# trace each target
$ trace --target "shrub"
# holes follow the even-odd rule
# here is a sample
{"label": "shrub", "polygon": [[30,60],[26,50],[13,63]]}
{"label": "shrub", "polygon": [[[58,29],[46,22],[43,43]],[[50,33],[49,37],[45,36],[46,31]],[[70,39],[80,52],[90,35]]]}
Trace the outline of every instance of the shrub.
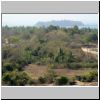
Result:
{"label": "shrub", "polygon": [[22,86],[30,84],[31,85],[32,84],[32,80],[25,72],[13,71],[11,72],[7,72],[3,74],[2,80],[4,84],[9,85]]}
{"label": "shrub", "polygon": [[76,79],[83,82],[87,82],[98,81],[98,72],[96,71],[92,71],[90,72],[80,76],[76,76]]}
{"label": "shrub", "polygon": [[46,82],[46,78],[44,77],[39,77],[38,79],[39,83],[43,84],[44,83]]}
{"label": "shrub", "polygon": [[41,65],[42,65],[40,61],[38,61],[34,64]]}
{"label": "shrub", "polygon": [[53,70],[52,69],[48,69],[47,74],[45,74],[45,76],[47,83],[51,83],[54,82],[56,76],[57,76]]}
{"label": "shrub", "polygon": [[68,68],[73,69],[77,69],[81,68],[80,64],[78,63],[70,63],[69,65],[68,63]]}
{"label": "shrub", "polygon": [[56,68],[55,64],[49,64],[48,67],[52,69]]}
{"label": "shrub", "polygon": [[82,63],[81,66],[82,64],[84,68],[98,68],[98,63],[94,62],[95,63],[90,63],[86,62],[88,63]]}
{"label": "shrub", "polygon": [[28,82],[27,86],[28,84],[31,85],[35,83],[33,79],[29,79]]}
{"label": "shrub", "polygon": [[70,79],[69,77],[69,85],[75,85],[76,84],[75,79],[75,77],[71,77]]}
{"label": "shrub", "polygon": [[2,83],[7,85],[11,85],[11,79],[12,75],[8,72],[4,73],[4,75],[2,77]]}
{"label": "shrub", "polygon": [[[51,62],[51,59],[48,57],[44,57],[40,59],[41,64],[47,64]],[[45,56],[45,55],[44,54],[44,56]]]}
{"label": "shrub", "polygon": [[97,68],[98,67],[98,63],[94,62],[95,63],[83,62],[78,63],[74,62],[76,63],[70,63],[68,64],[68,68],[73,69],[88,68]]}
{"label": "shrub", "polygon": [[68,84],[69,80],[67,77],[61,76],[59,78],[58,76],[55,80],[55,84],[58,85],[64,85]]}
{"label": "shrub", "polygon": [[4,65],[3,63],[2,72],[5,73],[7,71],[12,71],[13,69],[13,67],[11,63],[5,63]]}
{"label": "shrub", "polygon": [[78,75],[74,78],[77,78],[75,79],[81,81],[81,77],[82,76]]}

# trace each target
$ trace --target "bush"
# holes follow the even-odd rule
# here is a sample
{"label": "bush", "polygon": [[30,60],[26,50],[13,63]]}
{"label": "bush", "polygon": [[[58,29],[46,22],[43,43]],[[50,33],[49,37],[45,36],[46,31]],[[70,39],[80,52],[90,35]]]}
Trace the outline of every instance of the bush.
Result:
{"label": "bush", "polygon": [[12,71],[13,69],[13,67],[11,63],[5,63],[4,65],[3,63],[2,72],[5,73],[7,71]]}
{"label": "bush", "polygon": [[54,82],[55,78],[57,75],[55,73],[52,69],[48,69],[48,71],[46,75],[45,76],[47,83],[51,83]]}
{"label": "bush", "polygon": [[89,62],[85,63],[80,64],[83,65],[84,68],[98,68],[98,63],[97,62],[91,63],[87,63]]}
{"label": "bush", "polygon": [[78,63],[70,63],[69,65],[68,63],[68,68],[73,69],[77,69],[81,68],[80,64]]}
{"label": "bush", "polygon": [[11,72],[7,72],[3,74],[2,80],[4,84],[8,85],[12,86],[10,85],[17,86],[22,86],[30,84],[31,85],[32,84],[32,80],[25,72],[13,71]]}
{"label": "bush", "polygon": [[82,76],[78,75],[76,76],[76,80],[81,81],[81,77]]}
{"label": "bush", "polygon": [[75,77],[73,77],[69,79],[69,85],[75,85],[76,84],[75,79]]}
{"label": "bush", "polygon": [[4,75],[2,77],[2,81],[3,85],[6,84],[7,85],[11,85],[12,81],[11,83],[11,79],[12,75],[8,72],[4,73]]}
{"label": "bush", "polygon": [[76,63],[70,63],[68,64],[68,68],[73,69],[88,68],[97,68],[98,67],[98,63],[94,62],[95,63],[83,62],[78,63],[74,62]]}
{"label": "bush", "polygon": [[46,78],[44,77],[39,77],[38,79],[39,83],[43,84],[44,83],[46,82]]}
{"label": "bush", "polygon": [[28,83],[27,85],[31,85],[35,83],[36,82],[32,79],[30,79],[29,78]]}
{"label": "bush", "polygon": [[[40,59],[40,61],[42,65],[47,64],[51,62],[51,59],[48,57],[44,57]],[[45,56],[45,55],[44,54],[44,56]]]}
{"label": "bush", "polygon": [[55,64],[49,64],[48,67],[52,69],[56,68]]}
{"label": "bush", "polygon": [[38,65],[42,65],[40,61],[38,61],[34,64]]}
{"label": "bush", "polygon": [[96,71],[92,71],[90,72],[80,76],[76,76],[76,79],[83,82],[87,82],[98,81],[98,72]]}
{"label": "bush", "polygon": [[55,80],[55,84],[58,85],[64,85],[68,84],[69,80],[67,77],[61,76],[59,78],[58,76]]}

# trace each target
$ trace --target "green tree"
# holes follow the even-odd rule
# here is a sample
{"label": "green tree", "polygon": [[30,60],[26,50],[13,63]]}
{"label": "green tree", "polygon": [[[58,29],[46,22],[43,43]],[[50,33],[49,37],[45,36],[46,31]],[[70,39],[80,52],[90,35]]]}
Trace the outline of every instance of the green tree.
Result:
{"label": "green tree", "polygon": [[13,86],[11,85],[16,86],[21,86],[28,85],[30,84],[31,85],[33,83],[31,82],[31,84],[30,83],[31,80],[32,82],[32,79],[24,72],[18,72],[16,69],[15,71],[9,72],[4,73],[3,78],[2,76],[2,80],[5,85],[8,85]]}
{"label": "green tree", "polygon": [[55,79],[55,84],[58,85],[67,85],[69,81],[70,80],[66,77],[62,76],[58,77]]}
{"label": "green tree", "polygon": [[61,63],[65,60],[64,59],[65,54],[62,48],[60,48],[58,53],[56,57],[55,56],[55,60],[57,63]]}
{"label": "green tree", "polygon": [[47,27],[48,33],[50,31],[60,29],[58,28],[60,27],[51,25]]}
{"label": "green tree", "polygon": [[79,27],[75,25],[69,32],[69,35],[72,36],[75,34],[79,34],[80,32],[78,28]]}
{"label": "green tree", "polygon": [[68,51],[66,54],[66,61],[67,63],[75,61],[75,59],[71,51]]}
{"label": "green tree", "polygon": [[13,67],[12,63],[4,63],[2,67],[2,72],[4,73],[8,71],[13,71],[14,67],[13,69],[14,65]]}

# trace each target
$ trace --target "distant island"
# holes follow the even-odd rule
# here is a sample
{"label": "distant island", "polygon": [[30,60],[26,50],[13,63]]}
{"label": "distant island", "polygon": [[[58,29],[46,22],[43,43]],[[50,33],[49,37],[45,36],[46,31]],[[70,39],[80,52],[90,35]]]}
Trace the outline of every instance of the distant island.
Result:
{"label": "distant island", "polygon": [[80,26],[84,26],[84,25],[81,21],[77,21],[67,20],[61,20],[59,21],[54,20],[45,22],[40,21],[42,22],[37,22],[35,26],[40,27],[45,26],[43,27],[47,27],[51,25],[56,26],[62,27],[71,26],[76,26],[74,25]]}

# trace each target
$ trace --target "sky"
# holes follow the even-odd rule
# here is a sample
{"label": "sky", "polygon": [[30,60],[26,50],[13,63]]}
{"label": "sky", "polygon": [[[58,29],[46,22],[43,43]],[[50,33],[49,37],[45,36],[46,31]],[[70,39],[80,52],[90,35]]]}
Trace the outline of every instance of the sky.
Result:
{"label": "sky", "polygon": [[80,21],[87,25],[88,24],[92,25],[96,24],[97,26],[98,22],[98,14],[2,14],[2,26],[7,26],[5,25],[12,26],[34,26],[37,22],[41,21],[45,22],[45,21],[60,20],[69,20],[76,21]]}

